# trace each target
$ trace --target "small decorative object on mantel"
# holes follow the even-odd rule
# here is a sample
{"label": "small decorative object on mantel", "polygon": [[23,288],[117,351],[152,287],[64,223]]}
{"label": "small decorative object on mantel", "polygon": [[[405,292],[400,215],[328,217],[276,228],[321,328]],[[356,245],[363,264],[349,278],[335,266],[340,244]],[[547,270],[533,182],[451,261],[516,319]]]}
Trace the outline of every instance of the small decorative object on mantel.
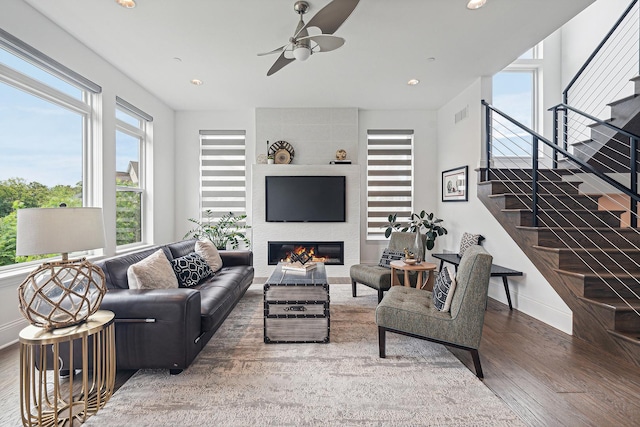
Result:
{"label": "small decorative object on mantel", "polygon": [[274,164],[274,156],[272,155],[268,155],[267,158],[267,164]]}
{"label": "small decorative object on mantel", "polygon": [[342,149],[340,149],[336,151],[336,159],[331,161],[330,160],[330,164],[351,164],[351,160],[346,160],[347,154],[346,150]]}
{"label": "small decorative object on mantel", "polygon": [[267,164],[268,161],[267,156],[266,154],[259,154],[257,157],[257,164]]}
{"label": "small decorative object on mantel", "polygon": [[294,157],[295,152],[293,146],[289,143],[283,140],[274,142],[269,148],[268,151],[268,155],[273,156],[275,164],[287,164],[291,163]]}
{"label": "small decorative object on mantel", "polygon": [[104,228],[101,208],[73,208],[61,207],[59,208],[41,208],[19,209],[17,213],[17,236],[16,255],[62,254],[62,259],[58,261],[46,262],[31,273],[18,288],[19,310],[32,325],[50,330],[75,325],[84,321],[98,310],[106,290],[104,283],[105,277],[102,270],[84,258],[70,260],[67,253],[82,251],[104,247]]}

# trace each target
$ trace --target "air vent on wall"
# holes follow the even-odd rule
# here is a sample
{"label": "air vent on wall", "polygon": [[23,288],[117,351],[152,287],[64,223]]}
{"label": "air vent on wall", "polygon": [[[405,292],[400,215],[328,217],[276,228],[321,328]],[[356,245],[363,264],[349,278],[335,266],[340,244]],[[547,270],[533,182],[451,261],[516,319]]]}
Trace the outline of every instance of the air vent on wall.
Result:
{"label": "air vent on wall", "polygon": [[461,121],[467,118],[468,116],[468,104],[465,108],[456,113],[454,119],[456,124]]}

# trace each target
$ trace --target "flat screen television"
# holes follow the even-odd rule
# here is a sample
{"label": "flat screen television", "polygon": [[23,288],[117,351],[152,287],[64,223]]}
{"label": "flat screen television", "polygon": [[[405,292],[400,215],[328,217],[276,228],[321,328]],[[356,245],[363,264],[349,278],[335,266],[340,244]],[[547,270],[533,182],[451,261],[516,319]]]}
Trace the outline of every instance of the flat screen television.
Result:
{"label": "flat screen television", "polygon": [[346,222],[346,180],[345,176],[265,176],[266,204],[266,222]]}

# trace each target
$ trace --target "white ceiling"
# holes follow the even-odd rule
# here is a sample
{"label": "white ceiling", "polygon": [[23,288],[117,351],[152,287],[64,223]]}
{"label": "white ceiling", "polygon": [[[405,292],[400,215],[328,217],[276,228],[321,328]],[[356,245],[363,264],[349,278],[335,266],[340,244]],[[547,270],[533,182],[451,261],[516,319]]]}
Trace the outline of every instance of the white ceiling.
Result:
{"label": "white ceiling", "polygon": [[[137,0],[137,8],[124,9],[111,0],[25,0],[31,5],[176,110],[198,110],[264,107],[355,107],[366,109],[437,109],[464,89],[478,76],[494,74],[590,4],[594,0],[489,0],[483,9],[471,11],[466,8],[467,0],[362,0],[350,17],[335,34],[346,39],[346,44],[338,50],[315,55],[305,62],[294,62],[268,78],[265,74],[278,56],[257,57],[257,53],[271,50],[286,43],[296,27],[298,16],[293,10],[294,0]],[[327,4],[330,0],[308,0],[311,6],[306,20]],[[407,81],[413,77],[422,81],[418,86],[408,86]],[[194,77],[203,80],[203,86],[195,86],[189,83]]]}

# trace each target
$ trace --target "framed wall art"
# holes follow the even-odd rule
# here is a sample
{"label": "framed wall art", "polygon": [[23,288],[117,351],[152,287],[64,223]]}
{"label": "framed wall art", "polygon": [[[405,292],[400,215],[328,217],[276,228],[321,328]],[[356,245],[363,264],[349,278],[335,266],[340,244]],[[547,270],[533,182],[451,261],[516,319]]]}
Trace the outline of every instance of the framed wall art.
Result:
{"label": "framed wall art", "polygon": [[442,172],[442,202],[464,201],[468,201],[468,166],[464,166],[448,170]]}

